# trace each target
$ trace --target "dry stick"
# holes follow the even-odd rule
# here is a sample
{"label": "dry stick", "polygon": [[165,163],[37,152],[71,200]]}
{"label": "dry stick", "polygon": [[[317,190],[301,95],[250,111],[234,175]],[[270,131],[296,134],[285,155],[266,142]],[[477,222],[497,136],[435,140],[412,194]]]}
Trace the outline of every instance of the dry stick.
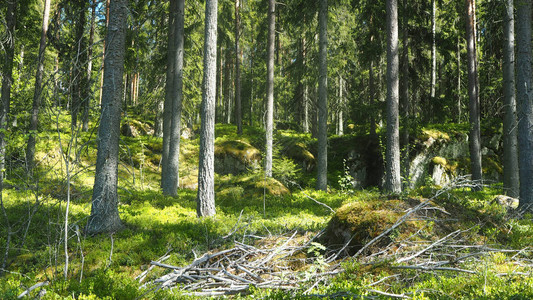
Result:
{"label": "dry stick", "polygon": [[238,225],[241,219],[243,212],[243,210],[242,209],[239,215],[238,219],[231,231],[226,235],[222,237],[222,239],[226,239],[235,233],[238,229]]}
{"label": "dry stick", "polygon": [[451,271],[467,273],[472,274],[478,274],[478,272],[473,271],[464,269],[447,267],[438,267],[418,266],[391,266],[391,268],[396,269],[410,269],[414,270],[435,271]]}
{"label": "dry stick", "polygon": [[17,297],[18,299],[22,298],[27,295],[32,291],[43,286],[46,286],[50,283],[47,281],[43,281],[45,282],[40,282],[32,286],[23,292],[19,295]]}
{"label": "dry stick", "polygon": [[395,298],[409,299],[411,298],[403,294],[394,294],[381,291],[372,289],[367,290],[370,292],[379,294],[385,296]]}
{"label": "dry stick", "polygon": [[445,241],[452,236],[453,236],[461,232],[461,230],[457,230],[436,241],[427,247],[412,255],[407,257],[402,258],[398,260],[397,259],[397,263],[401,263],[415,258],[422,254],[428,250],[440,244]]}
{"label": "dry stick", "polygon": [[256,264],[256,266],[260,266],[264,264],[269,261],[283,249],[294,237],[296,235],[297,231],[295,229],[295,231],[291,237],[286,241],[285,242],[282,246],[277,248],[270,254],[258,264]]}
{"label": "dry stick", "polygon": [[80,277],[79,282],[82,283],[84,264],[84,257],[83,250],[80,237],[81,235],[79,228],[79,227],[76,223],[75,228],[75,232],[77,236],[78,243],[80,246],[81,264]]}
{"label": "dry stick", "polygon": [[292,184],[297,186],[301,191],[303,193],[305,197],[313,201],[318,204],[323,206],[330,210],[334,215],[335,211],[329,206],[326,204],[319,201],[318,201],[310,196],[306,193],[304,191],[302,187],[297,183],[289,180],[288,182]]}

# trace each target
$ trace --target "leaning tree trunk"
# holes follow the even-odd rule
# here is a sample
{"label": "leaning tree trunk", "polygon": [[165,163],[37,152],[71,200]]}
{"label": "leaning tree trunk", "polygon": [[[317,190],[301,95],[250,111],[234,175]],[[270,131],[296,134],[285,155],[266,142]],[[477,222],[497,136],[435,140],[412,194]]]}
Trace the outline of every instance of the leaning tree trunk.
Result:
{"label": "leaning tree trunk", "polygon": [[46,45],[46,37],[48,28],[50,5],[50,0],[45,0],[43,14],[42,28],[38,56],[38,64],[35,79],[35,86],[33,99],[32,112],[30,123],[30,130],[27,145],[26,154],[27,174],[32,174],[35,164],[34,160],[35,156],[36,136],[38,128],[38,119],[40,106],[42,95],[42,85],[44,69],[44,60]]}
{"label": "leaning tree trunk", "polygon": [[[470,131],[469,138],[472,180],[477,181],[482,181],[482,173],[480,131],[480,115],[479,92],[479,87],[477,69],[476,44],[475,37],[475,0],[466,0],[467,17],[466,20],[466,32],[468,64],[468,82]],[[481,189],[481,185],[477,184],[474,189]]]}
{"label": "leaning tree trunk", "polygon": [[239,44],[240,30],[240,21],[239,4],[239,0],[235,0],[235,119],[237,127],[237,132],[239,135],[242,134],[242,114],[241,91],[241,73],[240,69],[241,61],[241,56]]}
{"label": "leaning tree trunk", "polygon": [[169,138],[168,161],[168,165],[165,169],[166,173],[162,174],[162,184],[163,194],[176,196],[179,184],[179,160],[181,127],[181,119],[183,87],[183,69],[184,47],[184,0],[171,0],[171,4],[170,9],[174,16],[169,19],[173,20],[170,24],[175,28],[171,30],[174,36],[170,39],[172,42],[168,51],[169,56],[170,82],[167,78],[167,84],[171,83],[166,90],[170,99],[171,109],[171,114]]}
{"label": "leaning tree trunk", "polygon": [[533,201],[533,130],[533,110],[532,103],[533,99],[532,78],[532,71],[531,20],[531,0],[516,1],[517,21],[516,31],[517,41],[517,76],[516,85],[517,99],[518,121],[518,141],[520,188],[520,206],[522,209],[531,208]]}
{"label": "leaning tree trunk", "polygon": [[214,171],[214,158],[215,118],[216,74],[217,50],[216,52],[217,32],[217,0],[206,0],[205,19],[204,68],[202,105],[201,108],[201,114],[202,118],[201,122],[198,185],[197,200],[197,213],[198,217],[215,215]]}
{"label": "leaning tree trunk", "polygon": [[98,146],[95,177],[95,181],[93,189],[91,214],[87,223],[86,232],[91,235],[106,232],[114,232],[120,230],[122,226],[118,210],[118,196],[117,192],[118,176],[120,123],[121,115],[121,99],[122,101],[126,27],[127,19],[127,0],[110,0],[110,10],[109,27],[106,36],[106,42],[107,48],[104,66],[104,80],[100,122],[98,136]]}
{"label": "leaning tree trunk", "polygon": [[393,193],[401,193],[401,188],[399,130],[399,64],[398,25],[397,0],[387,0],[386,8],[387,16],[387,108],[387,132],[386,155],[386,174],[385,189]]}
{"label": "leaning tree trunk", "polygon": [[327,99],[327,21],[328,5],[327,0],[320,0],[319,15],[319,71],[318,116],[318,145],[317,168],[317,184],[316,188],[319,190],[327,191],[327,120],[328,116]]}
{"label": "leaning tree trunk", "polygon": [[268,30],[267,53],[267,92],[266,115],[265,127],[266,137],[266,141],[265,174],[268,178],[272,176],[272,162],[273,156],[272,152],[273,142],[273,121],[274,99],[274,60],[275,38],[275,0],[269,0],[268,13]]}
{"label": "leaning tree trunk", "polygon": [[505,115],[503,125],[504,126],[503,133],[503,164],[504,176],[503,181],[504,185],[504,189],[508,195],[515,198],[519,196],[519,169],[518,165],[517,138],[516,100],[515,82],[514,31],[514,9],[513,0],[507,0],[506,5],[504,31],[505,36],[504,63],[503,71],[504,83],[504,105]]}

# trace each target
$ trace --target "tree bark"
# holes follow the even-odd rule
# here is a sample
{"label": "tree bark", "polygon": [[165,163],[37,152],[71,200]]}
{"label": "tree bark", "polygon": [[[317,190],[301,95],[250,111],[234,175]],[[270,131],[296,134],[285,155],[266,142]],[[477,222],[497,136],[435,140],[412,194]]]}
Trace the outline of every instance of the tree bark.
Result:
{"label": "tree bark", "polygon": [[[102,96],[104,81],[104,68],[106,49],[106,42],[104,39],[103,43],[102,52],[102,57],[101,74],[100,78],[99,97],[99,102],[98,102],[101,106],[103,94]],[[110,0],[106,0],[106,31],[109,27],[109,16],[110,4]]]}
{"label": "tree bark", "polygon": [[517,144],[517,129],[516,106],[515,74],[514,35],[514,9],[513,0],[507,0],[506,3],[504,30],[505,37],[504,42],[504,65],[503,69],[504,99],[504,109],[505,113],[503,125],[503,149],[504,147],[503,162],[504,177],[503,181],[506,194],[517,199],[519,195],[519,174]]}
{"label": "tree bark", "polygon": [[72,97],[71,110],[71,124],[72,128],[77,127],[78,117],[79,112],[83,99],[83,93],[86,83],[86,70],[84,73],[84,69],[86,65],[85,56],[86,45],[84,35],[86,19],[86,4],[85,0],[80,0],[76,3],[79,10],[79,18],[75,26],[75,41],[73,62],[74,62],[72,74],[73,84],[71,93]]}
{"label": "tree bark", "polygon": [[[434,107],[436,106],[435,100],[436,90],[436,70],[437,66],[436,39],[436,0],[432,0],[432,48],[431,55],[432,59],[431,76],[431,89],[430,93],[432,104],[431,106]],[[432,111],[433,116],[437,112],[433,111]]]}
{"label": "tree bark", "polygon": [[100,121],[98,137],[98,146],[95,179],[92,198],[91,214],[87,223],[86,232],[91,235],[106,232],[115,232],[123,227],[119,216],[117,187],[118,181],[119,145],[121,110],[124,64],[126,27],[127,19],[127,0],[111,0],[110,4],[109,25],[106,37],[107,49],[104,68],[104,80]]}
{"label": "tree bark", "polygon": [[399,64],[398,25],[397,0],[387,0],[386,10],[387,16],[387,134],[386,157],[386,174],[385,189],[390,192],[395,193],[401,193],[400,160],[399,129]]}
{"label": "tree bark", "polygon": [[408,13],[408,7],[407,0],[403,0],[402,37],[402,80],[401,91],[400,91],[402,107],[404,127],[402,135],[403,153],[402,157],[403,171],[403,177],[407,180],[407,185],[411,184],[409,182],[410,160],[409,161],[410,145],[409,141],[410,139],[410,133],[409,131],[411,126],[410,113],[409,86],[409,43],[408,20],[409,22]]}
{"label": "tree bark", "polygon": [[532,71],[531,18],[531,11],[532,7],[531,0],[516,1],[517,21],[516,31],[517,41],[517,73],[516,86],[517,100],[518,122],[518,141],[520,188],[520,204],[521,209],[531,208],[533,201],[533,130],[533,108],[532,103],[533,99],[532,78]]}
{"label": "tree bark", "polygon": [[273,121],[274,99],[274,75],[275,29],[275,0],[268,0],[268,29],[267,52],[267,92],[266,115],[265,125],[266,137],[266,141],[265,174],[268,178],[272,176],[272,163],[273,155],[272,151],[273,143]]}
{"label": "tree bark", "polygon": [[17,1],[13,0],[14,1],[8,1],[6,17],[6,33],[8,38],[4,45],[5,49],[4,63],[2,70],[2,83],[0,99],[1,103],[0,104],[0,206],[7,225],[7,232],[4,256],[1,263],[0,275],[2,275],[7,265],[12,232],[11,227],[4,204],[2,195],[5,167],[5,152],[6,148],[5,133],[8,122],[8,116],[10,108],[11,96],[11,88],[13,80],[12,73],[14,56],[16,13]]}
{"label": "tree bark", "polygon": [[165,169],[167,174],[162,174],[162,188],[164,194],[176,196],[179,185],[179,159],[180,147],[181,125],[181,118],[183,91],[183,69],[184,47],[184,0],[171,0],[170,5],[171,12],[174,16],[170,18],[173,22],[169,23],[175,28],[170,31],[175,35],[171,38],[172,44],[168,50],[170,74],[170,80],[167,79],[167,85],[166,92],[171,104],[171,114],[169,138],[168,167]]}
{"label": "tree bark", "polygon": [[198,217],[215,215],[214,171],[214,163],[215,113],[216,79],[216,59],[217,53],[216,49],[217,37],[217,0],[207,0],[205,12],[205,28],[204,59],[203,93],[201,111],[202,118],[201,123],[198,183],[197,204],[197,213]]}
{"label": "tree bark", "polygon": [[337,131],[337,135],[340,136],[344,135],[344,118],[343,113],[345,108],[344,97],[344,80],[340,75],[338,80],[339,88],[339,102]]}
{"label": "tree bark", "polygon": [[50,6],[50,0],[45,0],[44,4],[41,36],[38,55],[38,64],[35,79],[35,86],[33,98],[32,113],[30,121],[30,130],[27,144],[26,155],[27,173],[32,175],[35,164],[35,156],[36,136],[38,128],[38,117],[41,104],[43,75],[44,71],[44,60],[46,45],[46,37],[48,29]]}
{"label": "tree bark", "polygon": [[92,71],[92,66],[93,60],[92,56],[93,52],[94,34],[95,30],[96,8],[97,4],[96,0],[92,0],[91,9],[91,14],[90,29],[87,53],[87,84],[83,92],[83,100],[82,105],[83,109],[82,126],[82,131],[87,132],[89,128],[89,121],[91,97]]}
{"label": "tree bark", "polygon": [[[466,32],[468,64],[468,78],[469,86],[468,90],[469,98],[469,110],[470,128],[469,139],[471,164],[472,180],[481,181],[482,177],[481,149],[480,136],[480,116],[479,93],[479,87],[477,69],[476,44],[475,35],[475,0],[466,0],[467,17],[466,20]],[[481,189],[480,185],[474,189]]]}
{"label": "tree bark", "polygon": [[[175,24],[177,15],[173,12],[173,8],[170,7],[169,19],[167,51],[167,64],[166,75],[165,96],[163,108],[163,137],[161,165],[161,187],[165,190],[164,183],[167,179],[169,161],[168,161],[171,137],[172,109],[173,102],[172,97],[172,91],[175,90],[173,78],[173,69],[175,57],[172,54],[172,50],[175,45],[176,35],[176,28]],[[176,2],[171,2],[171,6],[176,5]]]}
{"label": "tree bark", "polygon": [[242,114],[241,91],[241,73],[240,69],[241,61],[241,53],[239,45],[240,31],[240,25],[239,0],[235,0],[235,119],[237,127],[237,132],[239,135],[242,134]]}
{"label": "tree bark", "polygon": [[320,190],[327,191],[327,121],[328,117],[327,96],[327,22],[328,4],[327,0],[320,0],[319,5],[319,78],[318,82],[319,86],[318,101],[318,145],[317,168],[317,189]]}

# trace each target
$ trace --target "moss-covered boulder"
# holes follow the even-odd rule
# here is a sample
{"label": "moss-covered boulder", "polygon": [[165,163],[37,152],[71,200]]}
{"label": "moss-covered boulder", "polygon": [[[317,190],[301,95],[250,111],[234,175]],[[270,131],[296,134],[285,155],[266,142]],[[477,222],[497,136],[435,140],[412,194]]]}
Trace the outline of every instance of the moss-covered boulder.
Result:
{"label": "moss-covered boulder", "polygon": [[234,174],[234,175],[243,173],[251,169],[256,169],[260,167],[261,157],[260,151],[247,142],[240,140],[223,140],[215,143],[215,172],[222,175],[229,174]]}
{"label": "moss-covered boulder", "polygon": [[129,137],[135,137],[148,135],[152,135],[154,131],[152,127],[149,124],[141,122],[137,120],[133,119],[126,119],[128,120],[124,120],[121,126],[121,135]]}
{"label": "moss-covered boulder", "polygon": [[[406,201],[402,200],[397,200],[375,199],[376,200],[361,201],[353,202],[346,204],[339,208],[329,222],[321,242],[326,245],[329,249],[338,249],[348,244],[346,248],[347,254],[352,255],[364,246],[367,242],[381,234],[393,225],[398,219],[404,215],[406,210],[413,206]],[[392,235],[399,235],[410,232],[414,232],[416,227],[413,222],[408,221],[402,224],[388,236],[383,238],[369,249],[371,251],[376,248],[388,245],[392,239]]]}
{"label": "moss-covered boulder", "polygon": [[283,150],[283,154],[301,165],[303,170],[305,170],[309,172],[313,170],[316,164],[315,157],[307,148],[307,146],[302,142],[298,142],[294,143],[287,143]]}

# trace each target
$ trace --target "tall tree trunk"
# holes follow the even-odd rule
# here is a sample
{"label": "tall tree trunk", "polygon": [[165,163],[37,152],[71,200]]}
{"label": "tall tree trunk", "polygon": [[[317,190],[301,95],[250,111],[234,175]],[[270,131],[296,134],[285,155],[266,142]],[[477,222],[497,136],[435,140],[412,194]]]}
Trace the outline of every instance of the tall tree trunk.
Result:
{"label": "tall tree trunk", "polygon": [[169,23],[175,28],[171,31],[175,36],[171,39],[173,43],[168,51],[171,62],[168,66],[170,69],[170,78],[171,82],[167,81],[168,85],[166,91],[171,100],[171,115],[169,139],[168,167],[166,169],[166,174],[162,174],[162,184],[163,194],[176,196],[179,185],[179,160],[180,146],[181,124],[181,119],[183,87],[183,69],[184,47],[184,0],[171,0],[170,5],[171,12],[174,16],[170,18],[173,22]]}
{"label": "tall tree trunk", "polygon": [[[170,147],[172,115],[173,106],[172,91],[175,90],[173,76],[173,67],[175,67],[175,57],[172,52],[173,47],[176,45],[176,26],[174,25],[177,21],[176,19],[177,15],[171,6],[169,16],[169,20],[167,50],[167,64],[166,75],[165,96],[163,110],[163,133],[161,167],[161,187],[164,188],[164,183],[167,179],[169,162],[168,160]],[[177,2],[170,2],[175,6]],[[173,8],[177,10],[177,7]]]}
{"label": "tall tree trunk", "polygon": [[459,34],[458,33],[457,42],[457,123],[461,123],[462,106],[461,91],[461,45],[460,41],[461,39]]}
{"label": "tall tree trunk", "polygon": [[[402,84],[400,85],[401,89],[400,93],[401,97],[403,120],[404,123],[402,136],[403,152],[402,158],[403,170],[403,176],[407,181],[409,180],[410,164],[409,156],[410,150],[410,123],[411,125],[410,116],[409,85],[409,43],[408,20],[409,22],[408,5],[407,0],[403,0],[402,35]],[[411,183],[407,182],[407,186]]]}
{"label": "tall tree trunk", "polygon": [[[431,108],[436,106],[435,100],[436,101],[435,97],[436,93],[436,72],[437,64],[436,41],[436,0],[432,0],[432,47],[431,54],[432,58],[431,77],[431,88],[430,92],[431,100]],[[433,108],[432,113],[432,117],[437,113]]]}
{"label": "tall tree trunk", "polygon": [[[373,59],[371,59],[369,65],[369,99],[370,115],[370,119],[369,134],[374,137],[377,136],[376,122],[374,110],[375,94],[376,96],[375,88],[374,67],[374,63]],[[371,37],[371,41],[373,40]]]}
{"label": "tall tree trunk", "polygon": [[521,209],[531,208],[533,201],[533,130],[533,110],[532,103],[533,99],[532,76],[532,50],[531,39],[532,35],[531,30],[531,11],[532,7],[531,0],[516,1],[517,21],[516,31],[517,41],[517,77],[516,84],[517,100],[518,122],[518,141],[520,188],[520,205]]}
{"label": "tall tree trunk", "polygon": [[1,101],[0,106],[0,207],[6,223],[7,234],[4,254],[0,271],[0,275],[2,275],[7,265],[12,231],[4,204],[2,194],[5,169],[5,161],[6,147],[5,132],[8,126],[8,115],[10,110],[11,92],[11,88],[13,80],[12,74],[14,55],[16,14],[17,1],[13,0],[9,2],[8,0],[6,18],[6,33],[8,37],[7,41],[4,45],[5,52],[4,61],[2,72],[2,82],[0,100]]}
{"label": "tall tree trunk", "polygon": [[318,145],[317,168],[317,189],[320,190],[327,191],[327,120],[328,116],[327,97],[327,23],[328,5],[327,0],[320,0],[319,5],[319,78],[318,82],[319,86],[318,101]]}
{"label": "tall tree trunk", "polygon": [[27,144],[26,155],[27,173],[32,175],[35,164],[34,160],[35,156],[36,136],[38,128],[38,119],[41,102],[42,92],[42,85],[44,69],[44,60],[46,45],[46,37],[48,29],[50,6],[50,0],[45,0],[44,4],[41,36],[38,55],[38,64],[35,79],[35,86],[33,99],[32,112],[30,123],[30,130]]}
{"label": "tall tree trunk", "polygon": [[110,7],[109,29],[106,35],[107,50],[104,68],[104,81],[101,114],[98,136],[98,144],[95,180],[93,190],[91,214],[87,223],[86,232],[91,235],[106,232],[115,232],[123,227],[119,216],[117,186],[118,182],[119,144],[121,109],[121,100],[122,96],[127,15],[127,0],[111,0]]}
{"label": "tall tree trunk", "polygon": [[[102,94],[103,90],[104,78],[104,67],[106,51],[106,42],[104,39],[103,43],[102,52],[102,57],[101,74],[100,78],[99,99],[99,104],[101,104],[103,95]],[[106,0],[106,31],[109,27],[109,16],[110,4],[110,0]]]}
{"label": "tall tree trunk", "polygon": [[83,109],[82,126],[82,131],[87,132],[89,128],[90,102],[92,97],[91,92],[92,78],[93,48],[95,27],[96,9],[97,4],[96,0],[92,0],[91,9],[91,16],[89,37],[87,53],[87,83],[83,92],[83,100],[82,105]]}
{"label": "tall tree trunk", "polygon": [[401,193],[400,160],[399,129],[399,64],[398,25],[397,0],[387,0],[386,8],[387,18],[387,132],[386,155],[386,174],[385,189],[393,193]]}
{"label": "tall tree trunk", "polygon": [[242,135],[242,114],[241,91],[241,73],[240,69],[241,61],[241,53],[239,45],[240,31],[240,25],[239,0],[235,0],[235,119],[237,127],[237,133]]}
{"label": "tall tree trunk", "polygon": [[[480,132],[480,116],[479,93],[479,87],[477,69],[476,44],[475,35],[475,0],[466,0],[467,17],[466,20],[466,32],[468,64],[468,78],[469,86],[468,90],[469,98],[469,107],[470,129],[469,137],[471,165],[472,179],[476,181],[481,181],[482,175]],[[476,185],[476,189],[481,189],[481,185]]]}
{"label": "tall tree trunk", "polygon": [[214,171],[214,149],[215,127],[214,121],[215,117],[216,72],[216,65],[217,19],[217,0],[207,0],[205,12],[205,27],[204,60],[203,93],[201,111],[202,118],[201,123],[199,164],[197,202],[197,213],[198,217],[215,215]]}
{"label": "tall tree trunk", "polygon": [[84,34],[86,19],[86,9],[85,0],[81,0],[77,2],[77,7],[79,10],[79,18],[75,26],[75,43],[74,50],[75,56],[73,59],[73,85],[71,93],[72,95],[72,102],[70,107],[71,111],[71,124],[72,128],[77,127],[78,117],[79,112],[83,98],[83,92],[85,88],[86,72],[83,72],[84,67],[86,62],[84,58],[84,54],[86,49]]}
{"label": "tall tree trunk", "polygon": [[339,87],[339,102],[337,131],[337,135],[342,136],[344,133],[344,125],[343,112],[345,108],[344,97],[344,93],[343,95],[344,89],[344,81],[342,77],[343,76],[339,76],[338,83]]}
{"label": "tall tree trunk", "polygon": [[272,163],[273,155],[272,151],[273,143],[273,121],[274,99],[274,69],[275,35],[275,0],[268,0],[268,29],[267,52],[267,91],[266,114],[265,126],[266,138],[265,176],[270,177],[272,176]]}
{"label": "tall tree trunk", "polygon": [[519,169],[518,165],[517,138],[516,100],[515,81],[514,35],[514,9],[513,0],[507,0],[506,5],[504,29],[505,39],[504,48],[504,65],[503,69],[504,93],[504,107],[505,115],[503,125],[503,149],[504,189],[508,195],[515,198],[519,196]]}

